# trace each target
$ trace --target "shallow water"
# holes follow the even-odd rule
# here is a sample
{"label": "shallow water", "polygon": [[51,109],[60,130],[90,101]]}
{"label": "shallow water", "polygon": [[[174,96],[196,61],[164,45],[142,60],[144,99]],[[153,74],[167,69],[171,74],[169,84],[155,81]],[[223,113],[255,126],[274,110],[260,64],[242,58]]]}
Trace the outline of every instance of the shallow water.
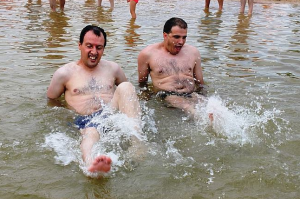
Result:
{"label": "shallow water", "polygon": [[[204,1],[188,0],[183,1],[141,0],[137,7],[138,18],[134,21],[130,19],[129,9],[126,1],[116,0],[114,11],[109,11],[109,1],[103,1],[103,8],[96,8],[96,1],[66,1],[65,13],[51,13],[47,1],[21,1],[8,0],[0,2],[0,86],[1,90],[0,101],[0,160],[0,198],[73,198],[231,198],[299,198],[300,180],[300,138],[298,134],[300,105],[299,100],[300,56],[300,6],[296,3],[258,3],[254,5],[253,17],[238,15],[239,1],[224,2],[224,12],[217,13],[217,1],[211,1],[211,13],[203,13]],[[120,148],[117,142],[123,140],[130,130],[122,121],[128,124],[121,114],[112,119],[117,125],[105,139],[108,141],[106,150],[100,143],[99,149],[113,156],[114,163],[113,171],[100,180],[86,177],[80,166],[79,135],[76,129],[71,125],[75,113],[64,108],[55,108],[48,106],[45,93],[53,72],[62,65],[79,58],[77,43],[81,29],[88,24],[96,24],[101,26],[108,32],[108,42],[104,57],[121,65],[130,81],[138,88],[137,79],[136,61],[139,51],[149,44],[162,41],[162,28],[165,21],[174,15],[184,18],[189,26],[187,43],[194,45],[198,48],[202,56],[202,64],[207,90],[208,101],[198,106],[199,120],[193,121],[178,110],[165,107],[155,100],[141,101],[144,113],[144,129],[149,151],[145,159],[136,164],[126,162],[128,153]],[[216,119],[212,126],[207,124],[206,111],[214,111]]]}

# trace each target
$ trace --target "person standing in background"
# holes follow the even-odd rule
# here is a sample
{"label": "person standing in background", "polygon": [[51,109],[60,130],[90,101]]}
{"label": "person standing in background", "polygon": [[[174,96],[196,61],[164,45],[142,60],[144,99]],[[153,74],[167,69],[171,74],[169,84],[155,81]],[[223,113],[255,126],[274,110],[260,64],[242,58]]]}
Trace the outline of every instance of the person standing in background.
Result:
{"label": "person standing in background", "polygon": [[[248,9],[248,15],[252,15],[253,9],[254,0],[248,0],[248,5],[249,9],[248,7],[249,11]],[[240,0],[241,4],[240,13],[244,13],[245,9],[246,3],[247,0]]]}
{"label": "person standing in background", "polygon": [[[114,0],[109,0],[110,2],[110,8],[113,9],[114,9]],[[101,6],[102,2],[102,0],[98,0],[98,6]]]}
{"label": "person standing in background", "polygon": [[132,18],[134,18],[135,20],[136,16],[136,5],[138,2],[138,0],[127,0],[128,3],[129,1],[130,7],[130,11]]}
{"label": "person standing in background", "polygon": [[[205,7],[204,11],[207,12],[209,11],[210,1],[211,0],[205,0]],[[222,11],[223,7],[223,4],[224,0],[218,0],[219,6],[219,11]]]}
{"label": "person standing in background", "polygon": [[[57,0],[49,0],[50,5],[51,9],[51,10],[55,12],[56,10],[56,6]],[[59,0],[60,6],[60,10],[62,11],[64,10],[65,0]],[[110,6],[112,10],[114,7],[114,0],[109,0],[110,2]],[[98,6],[101,6],[102,2],[102,0],[98,0]]]}
{"label": "person standing in background", "polygon": [[[49,0],[50,6],[52,11],[56,11],[56,0]],[[64,10],[65,0],[59,0],[60,6],[60,10],[63,11]]]}

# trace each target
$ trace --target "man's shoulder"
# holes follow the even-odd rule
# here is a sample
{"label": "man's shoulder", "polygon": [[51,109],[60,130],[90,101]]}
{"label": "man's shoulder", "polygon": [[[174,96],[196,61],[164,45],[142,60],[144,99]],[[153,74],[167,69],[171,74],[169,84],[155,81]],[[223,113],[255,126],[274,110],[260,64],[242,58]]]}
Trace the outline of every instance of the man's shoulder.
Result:
{"label": "man's shoulder", "polygon": [[75,67],[78,66],[77,63],[78,62],[69,62],[71,63],[67,63],[60,67],[58,70],[63,71],[65,71]]}
{"label": "man's shoulder", "polygon": [[114,67],[115,68],[116,66],[116,68],[120,66],[116,63],[117,62],[107,60],[101,59],[100,63],[99,63],[101,68],[101,66]]}
{"label": "man's shoulder", "polygon": [[140,55],[141,55],[149,57],[157,53],[159,53],[159,52],[161,48],[161,43],[153,43],[155,44],[151,44],[144,48],[140,53]]}
{"label": "man's shoulder", "polygon": [[75,71],[74,69],[77,65],[77,63],[75,62],[71,62],[69,63],[68,63],[57,69],[56,73],[61,76],[67,76],[71,75],[71,73]]}
{"label": "man's shoulder", "polygon": [[197,52],[199,52],[199,49],[198,51],[197,47],[194,46],[189,44],[185,44],[184,46],[186,49],[187,50]]}
{"label": "man's shoulder", "polygon": [[75,61],[67,63],[66,64],[61,67],[68,68],[79,66],[78,65],[76,61]]}

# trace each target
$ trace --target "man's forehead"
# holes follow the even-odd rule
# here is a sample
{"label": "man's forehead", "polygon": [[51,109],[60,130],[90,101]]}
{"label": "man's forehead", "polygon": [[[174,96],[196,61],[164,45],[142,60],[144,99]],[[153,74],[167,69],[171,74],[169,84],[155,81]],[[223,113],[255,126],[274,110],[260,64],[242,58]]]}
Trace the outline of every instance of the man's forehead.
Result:
{"label": "man's forehead", "polygon": [[100,36],[96,35],[93,31],[89,31],[89,33],[88,31],[84,37],[84,42],[98,41],[99,42],[104,43],[104,37],[100,32]]}
{"label": "man's forehead", "polygon": [[171,29],[170,33],[177,34],[177,33],[180,34],[178,33],[182,34],[186,34],[187,32],[187,27],[186,29],[182,28],[181,28],[178,26],[173,26]]}

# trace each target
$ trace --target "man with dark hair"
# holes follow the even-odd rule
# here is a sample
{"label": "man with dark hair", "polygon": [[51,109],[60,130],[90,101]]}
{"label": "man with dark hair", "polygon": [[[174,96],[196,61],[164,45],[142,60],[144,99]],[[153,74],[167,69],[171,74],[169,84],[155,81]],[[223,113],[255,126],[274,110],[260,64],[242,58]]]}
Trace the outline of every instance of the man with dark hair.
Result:
{"label": "man with dark hair", "polygon": [[106,45],[106,34],[102,28],[96,26],[88,25],[82,31],[80,35],[79,46],[81,53],[81,57],[79,61],[69,63],[58,69],[54,74],[47,92],[48,99],[58,99],[63,93],[68,107],[76,111],[80,116],[76,118],[75,122],[79,129],[82,135],[81,149],[84,162],[86,162],[87,170],[91,172],[108,172],[111,167],[111,158],[105,155],[101,155],[95,158],[92,157],[92,147],[100,138],[100,132],[97,131],[97,125],[91,120],[96,116],[101,116],[103,105],[108,105],[113,109],[118,110],[130,117],[136,119],[138,129],[141,115],[139,102],[133,85],[128,82],[122,69],[116,63],[101,59]]}
{"label": "man with dark hair", "polygon": [[138,57],[138,80],[141,86],[147,86],[149,73],[151,77],[153,86],[153,90],[157,96],[165,100],[169,105],[181,109],[190,115],[194,116],[195,110],[195,105],[203,98],[194,91],[201,88],[204,84],[201,65],[201,58],[198,49],[190,45],[185,44],[187,36],[187,24],[183,19],[174,17],[166,21],[163,31],[163,36],[164,40],[162,42],[150,45],[141,51]]}

